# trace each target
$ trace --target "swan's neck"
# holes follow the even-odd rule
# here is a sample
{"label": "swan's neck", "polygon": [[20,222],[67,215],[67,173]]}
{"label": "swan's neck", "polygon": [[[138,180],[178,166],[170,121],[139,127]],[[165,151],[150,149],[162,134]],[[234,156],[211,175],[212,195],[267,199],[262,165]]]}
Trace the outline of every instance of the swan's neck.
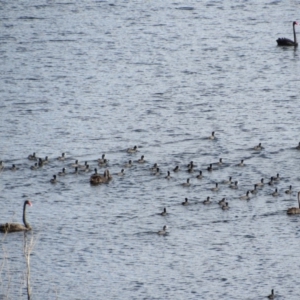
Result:
{"label": "swan's neck", "polygon": [[297,40],[295,28],[295,23],[293,26],[294,42],[296,46],[297,44]]}
{"label": "swan's neck", "polygon": [[30,228],[30,224],[26,221],[26,203],[24,203],[23,212],[23,221],[24,225],[26,228]]}
{"label": "swan's neck", "polygon": [[298,200],[299,210],[300,208],[300,192],[298,192]]}

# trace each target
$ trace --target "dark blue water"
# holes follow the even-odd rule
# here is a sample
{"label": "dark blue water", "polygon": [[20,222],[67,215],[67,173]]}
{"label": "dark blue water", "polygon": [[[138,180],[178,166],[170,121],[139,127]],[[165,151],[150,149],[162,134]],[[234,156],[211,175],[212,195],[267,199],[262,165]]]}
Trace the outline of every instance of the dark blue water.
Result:
{"label": "dark blue water", "polygon": [[[298,299],[300,291],[298,287],[299,218],[286,216],[287,207],[297,206],[297,193],[300,189],[299,172],[300,151],[294,150],[300,141],[299,78],[299,49],[276,47],[277,37],[293,38],[292,21],[297,20],[298,2],[224,1],[191,2],[87,1],[83,3],[47,1],[2,1],[0,7],[1,28],[0,125],[0,158],[4,166],[0,174],[1,202],[0,223],[21,222],[23,201],[30,198],[34,206],[27,208],[27,216],[33,230],[26,235],[18,233],[0,236],[0,299],[26,299],[26,265],[23,250],[25,239],[30,250],[30,283],[34,299],[263,299],[274,289],[278,299]],[[103,152],[109,161],[107,167],[114,177],[108,185],[92,186],[88,183],[91,173],[71,174],[76,159],[103,173],[106,168],[96,165]],[[263,178],[267,181],[278,173],[282,179],[273,186],[266,185],[249,201],[238,199]],[[29,169],[34,163],[26,158],[34,152],[39,157],[49,156],[50,163],[35,171]],[[237,191],[222,183],[217,193],[210,189],[230,176],[240,182]],[[53,185],[48,181],[64,167],[68,174]],[[231,209],[223,211],[217,203],[225,196]],[[131,158],[134,166],[125,169],[125,176],[116,175]],[[155,177],[149,169],[157,162],[162,173]],[[194,173],[188,173],[186,165],[192,160],[196,166]],[[221,157],[224,165],[214,164],[212,173],[205,171],[210,163],[217,163]],[[181,166],[178,173],[171,172],[171,180],[163,178],[177,165]],[[157,235],[164,225],[168,225],[168,236]],[[125,149],[138,145],[137,154],[128,154]],[[265,148],[261,151],[252,150],[260,141]],[[200,203],[210,195],[212,203],[206,206]],[[284,193],[291,184],[294,190],[290,196]],[[66,160],[62,162],[55,159],[66,152]],[[165,206],[169,215],[164,217],[159,215]],[[196,179],[199,170],[203,170],[203,180]],[[142,154],[145,158],[145,164],[136,163]],[[180,205],[186,197],[190,203],[187,207]],[[191,187],[181,186],[190,177]],[[20,170],[10,171],[11,164],[15,164]],[[246,167],[236,166],[244,158]],[[276,187],[280,196],[271,196]],[[215,131],[216,140],[207,139]]]}

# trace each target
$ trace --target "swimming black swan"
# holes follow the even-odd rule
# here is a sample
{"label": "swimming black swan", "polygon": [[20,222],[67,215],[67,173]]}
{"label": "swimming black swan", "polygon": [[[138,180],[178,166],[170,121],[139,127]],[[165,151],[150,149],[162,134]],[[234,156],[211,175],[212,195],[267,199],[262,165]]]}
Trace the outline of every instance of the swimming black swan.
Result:
{"label": "swimming black swan", "polygon": [[295,29],[295,25],[299,25],[298,24],[295,20],[293,23],[293,27],[294,41],[291,40],[286,38],[281,38],[277,39],[278,46],[296,46],[294,47],[298,46],[296,35]]}
{"label": "swimming black swan", "polygon": [[17,223],[12,223],[0,224],[0,232],[8,233],[13,232],[22,231],[31,230],[30,224],[26,222],[26,205],[32,206],[32,203],[28,200],[27,199],[24,203],[23,210],[23,221],[24,225]]}

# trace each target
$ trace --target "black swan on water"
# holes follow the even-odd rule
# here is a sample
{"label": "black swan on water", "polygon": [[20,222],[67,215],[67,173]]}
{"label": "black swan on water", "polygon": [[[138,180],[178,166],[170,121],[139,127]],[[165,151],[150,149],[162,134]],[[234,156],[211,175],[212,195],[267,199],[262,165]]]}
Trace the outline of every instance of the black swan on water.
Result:
{"label": "black swan on water", "polygon": [[277,39],[278,46],[296,46],[294,47],[298,46],[296,35],[295,29],[295,25],[299,25],[298,24],[295,20],[293,23],[293,27],[294,41],[291,40],[286,38],[281,38]]}
{"label": "black swan on water", "polygon": [[24,203],[23,210],[23,221],[24,225],[17,223],[12,223],[0,224],[0,232],[8,233],[12,232],[23,231],[31,230],[30,224],[26,222],[26,205],[32,206],[32,203],[28,200],[27,199]]}

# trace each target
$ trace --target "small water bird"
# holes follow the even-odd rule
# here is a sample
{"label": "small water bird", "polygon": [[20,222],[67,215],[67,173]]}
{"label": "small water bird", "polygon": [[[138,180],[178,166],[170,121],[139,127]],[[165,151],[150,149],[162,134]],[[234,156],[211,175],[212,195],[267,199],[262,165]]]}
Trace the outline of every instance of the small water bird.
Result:
{"label": "small water bird", "polygon": [[31,153],[28,157],[29,160],[37,160],[36,153],[34,152],[31,156]]}
{"label": "small water bird", "polygon": [[65,168],[62,168],[62,171],[58,173],[58,176],[65,176],[66,175],[66,171]]}
{"label": "small water bird", "polygon": [[168,179],[172,178],[170,174],[170,171],[167,171],[167,176],[164,177],[167,179]]}
{"label": "small water bird", "polygon": [[212,164],[210,164],[208,168],[207,166],[207,171],[212,172],[213,171]]}
{"label": "small water bird", "polygon": [[104,165],[107,163],[107,159],[105,158],[105,154],[102,154],[101,158],[97,159],[98,164],[99,166]]}
{"label": "small water bird", "polygon": [[65,153],[61,153],[63,154],[57,158],[57,160],[62,161],[66,160],[65,159]]}
{"label": "small water bird", "polygon": [[252,194],[257,194],[258,190],[257,189],[257,184],[254,184],[254,189],[252,190],[251,191]]}
{"label": "small water bird", "polygon": [[178,172],[179,170],[179,166],[177,165],[173,170],[173,172]]}
{"label": "small water bird", "polygon": [[291,194],[292,192],[292,185],[290,185],[288,190],[285,191],[286,194]]}
{"label": "small water bird", "polygon": [[225,204],[226,202],[226,198],[222,198],[222,200],[221,200],[217,203],[221,206]]}
{"label": "small water bird", "polygon": [[32,170],[37,170],[38,168],[38,163],[35,163],[34,165],[29,168]]}
{"label": "small water bird", "polygon": [[18,166],[17,168],[15,164],[12,164],[12,168],[11,166],[10,170],[13,171],[19,170]]}
{"label": "small water bird", "polygon": [[164,228],[156,233],[159,235],[166,235],[167,233],[167,226],[166,225],[162,227]]}
{"label": "small water bird", "polygon": [[274,289],[273,290],[272,288],[271,293],[272,294],[268,295],[268,299],[274,299],[275,298]]}
{"label": "small water bird", "polygon": [[240,199],[243,200],[250,200],[250,196],[249,195],[250,191],[248,190],[246,193],[246,195],[240,196]]}
{"label": "small water bird", "polygon": [[129,160],[128,162],[124,164],[125,169],[126,168],[128,168],[132,167],[132,160]]}
{"label": "small water bird", "polygon": [[49,163],[48,156],[45,156],[45,159],[43,160],[42,161],[43,164],[45,164]]}
{"label": "small water bird", "polygon": [[229,208],[228,202],[226,202],[221,206],[222,210],[228,210]]}
{"label": "small water bird", "polygon": [[124,170],[125,169],[121,169],[121,171],[116,175],[121,176],[125,175]]}
{"label": "small water bird", "polygon": [[205,206],[206,205],[211,204],[210,197],[206,197],[208,198],[202,202]]}
{"label": "small water bird", "polygon": [[78,160],[75,160],[75,162],[76,163],[72,164],[72,168],[73,167],[76,168],[74,167],[79,167]]}
{"label": "small water bird", "polygon": [[273,180],[277,182],[280,181],[280,176],[278,172],[277,174],[274,178],[273,176]]}
{"label": "small water bird", "polygon": [[242,161],[238,164],[237,165],[237,166],[242,167],[244,167],[245,166],[244,161],[245,160],[240,160]]}
{"label": "small water bird", "polygon": [[53,177],[50,181],[50,183],[55,184],[57,182],[56,175],[53,175]]}
{"label": "small water bird", "polygon": [[79,166],[81,170],[86,170],[87,166],[88,166],[88,162],[86,160],[84,164],[85,165],[79,165]]}
{"label": "small water bird", "polygon": [[238,189],[238,183],[240,182],[236,181],[234,183],[230,184],[229,188],[230,187],[232,189]]}
{"label": "small water bird", "polygon": [[222,183],[225,184],[232,184],[232,178],[230,175],[228,180],[223,180]]}
{"label": "small water bird", "polygon": [[189,205],[188,198],[185,198],[185,201],[181,203],[184,207],[185,206]]}
{"label": "small water bird", "polygon": [[218,191],[219,190],[218,183],[215,183],[215,187],[211,188],[211,191]]}
{"label": "small water bird", "polygon": [[152,174],[156,176],[160,175],[160,168],[157,167],[155,171],[154,170]]}
{"label": "small water bird", "polygon": [[211,135],[210,137],[209,135],[209,139],[213,140],[214,138],[215,140],[215,132],[213,131]]}
{"label": "small water bird", "polygon": [[39,157],[38,162],[38,166],[41,167],[44,165],[44,162],[41,157],[40,159]]}
{"label": "small water bird", "polygon": [[162,212],[159,214],[162,216],[166,216],[167,214],[166,208],[164,208]]}
{"label": "small water bird", "polygon": [[137,146],[132,147],[134,148],[129,148],[127,149],[127,153],[136,153],[137,151]]}
{"label": "small water bird", "polygon": [[140,159],[139,158],[137,162],[141,164],[144,163],[145,163],[144,155],[142,155]]}
{"label": "small water bird", "polygon": [[84,169],[81,169],[82,172],[89,172],[90,171],[89,167],[88,163],[87,166],[86,164]]}
{"label": "small water bird", "polygon": [[192,160],[187,166],[188,169],[193,168],[194,168],[194,164]]}
{"label": "small water bird", "polygon": [[155,171],[158,167],[158,164],[156,163],[154,163],[153,167],[150,168],[151,171]]}
{"label": "small water bird", "polygon": [[185,183],[182,183],[182,186],[187,187],[188,187],[192,184],[190,184],[190,180],[189,177]]}
{"label": "small water bird", "polygon": [[198,175],[195,177],[198,179],[202,179],[203,178],[202,171],[200,170]]}
{"label": "small water bird", "polygon": [[264,178],[262,178],[260,182],[256,183],[257,187],[262,187],[264,184]]}
{"label": "small water bird", "polygon": [[277,197],[279,195],[277,187],[274,192],[271,194],[273,197]]}
{"label": "small water bird", "polygon": [[260,142],[258,145],[253,147],[253,150],[259,151],[265,148],[263,147],[262,146]]}
{"label": "small water bird", "polygon": [[270,182],[269,180],[268,185],[272,186],[273,184],[274,186],[274,178],[273,175],[270,179]]}

